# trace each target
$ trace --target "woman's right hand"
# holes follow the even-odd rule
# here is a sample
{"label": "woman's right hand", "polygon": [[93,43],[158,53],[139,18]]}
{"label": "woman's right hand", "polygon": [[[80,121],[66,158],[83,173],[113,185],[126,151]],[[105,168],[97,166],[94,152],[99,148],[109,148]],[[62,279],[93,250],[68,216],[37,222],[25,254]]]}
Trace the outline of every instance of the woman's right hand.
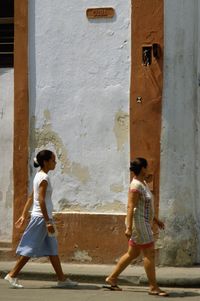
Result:
{"label": "woman's right hand", "polygon": [[125,235],[129,241],[130,237],[131,238],[132,233],[131,229],[129,229],[127,228],[125,232]]}
{"label": "woman's right hand", "polygon": [[49,233],[54,234],[55,230],[53,224],[49,223],[47,225],[46,223],[47,230]]}
{"label": "woman's right hand", "polygon": [[15,226],[18,230],[19,229],[24,225],[25,221],[26,220],[24,216],[22,216],[15,222]]}

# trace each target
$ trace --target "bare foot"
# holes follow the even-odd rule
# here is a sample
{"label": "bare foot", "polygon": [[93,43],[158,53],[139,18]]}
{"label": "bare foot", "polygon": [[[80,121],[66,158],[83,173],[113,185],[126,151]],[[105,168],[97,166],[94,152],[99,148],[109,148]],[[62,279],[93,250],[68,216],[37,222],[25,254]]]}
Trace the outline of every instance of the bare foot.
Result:
{"label": "bare foot", "polygon": [[105,283],[112,285],[116,285],[117,284],[117,280],[118,279],[114,278],[108,276],[105,281],[107,282]]}

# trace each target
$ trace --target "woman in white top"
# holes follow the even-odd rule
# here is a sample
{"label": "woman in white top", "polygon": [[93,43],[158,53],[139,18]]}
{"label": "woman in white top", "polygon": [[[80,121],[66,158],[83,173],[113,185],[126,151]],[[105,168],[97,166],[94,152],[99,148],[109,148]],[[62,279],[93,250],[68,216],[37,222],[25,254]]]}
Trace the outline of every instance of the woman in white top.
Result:
{"label": "woman in white top", "polygon": [[23,288],[23,286],[18,283],[17,275],[23,267],[29,260],[32,257],[38,257],[49,256],[50,261],[58,277],[57,287],[73,287],[77,286],[77,282],[73,282],[68,278],[66,278],[62,270],[58,253],[58,246],[56,236],[56,230],[52,216],[53,206],[51,197],[52,193],[52,188],[48,174],[49,170],[55,170],[56,162],[54,153],[49,150],[44,150],[39,152],[34,160],[34,167],[40,167],[40,170],[36,174],[33,183],[33,193],[28,199],[21,216],[16,223],[16,227],[21,228],[26,220],[29,210],[33,203],[33,207],[30,221],[25,231],[17,248],[16,253],[20,256],[14,268],[7,274],[5,278],[9,283],[11,287],[18,288]]}

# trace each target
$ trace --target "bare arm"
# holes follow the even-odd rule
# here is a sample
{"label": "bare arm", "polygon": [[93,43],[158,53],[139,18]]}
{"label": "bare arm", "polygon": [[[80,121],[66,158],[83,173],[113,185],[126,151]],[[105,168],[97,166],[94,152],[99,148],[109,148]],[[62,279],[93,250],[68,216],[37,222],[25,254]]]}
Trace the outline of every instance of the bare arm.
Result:
{"label": "bare arm", "polygon": [[50,233],[54,233],[54,231],[55,231],[53,226],[49,219],[49,218],[46,206],[45,200],[46,192],[48,184],[48,182],[44,180],[43,180],[40,185],[39,188],[39,202],[42,213],[46,223],[47,229]]}
{"label": "bare arm", "polygon": [[33,191],[32,193],[28,198],[23,210],[22,215],[20,217],[15,223],[16,228],[21,228],[23,225],[25,221],[28,216],[28,213],[33,203]]}
{"label": "bare arm", "polygon": [[46,192],[48,184],[47,181],[43,180],[40,185],[39,188],[39,202],[42,213],[45,220],[47,222],[49,221],[49,217],[47,212],[45,200]]}
{"label": "bare arm", "polygon": [[137,208],[138,201],[139,197],[139,193],[137,191],[131,192],[133,191],[129,191],[128,196],[127,214],[127,224],[125,234],[129,240],[130,236],[131,238],[132,230],[132,224],[134,208]]}

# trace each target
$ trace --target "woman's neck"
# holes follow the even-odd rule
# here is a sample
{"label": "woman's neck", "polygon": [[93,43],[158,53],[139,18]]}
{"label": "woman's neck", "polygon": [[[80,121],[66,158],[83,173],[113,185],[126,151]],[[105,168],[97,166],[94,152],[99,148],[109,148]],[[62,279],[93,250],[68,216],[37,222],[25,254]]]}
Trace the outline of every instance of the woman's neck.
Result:
{"label": "woman's neck", "polygon": [[41,167],[41,171],[42,171],[47,174],[49,170],[47,168],[43,167],[42,169]]}
{"label": "woman's neck", "polygon": [[145,178],[143,175],[140,175],[136,176],[135,174],[134,178],[141,182],[144,182]]}

